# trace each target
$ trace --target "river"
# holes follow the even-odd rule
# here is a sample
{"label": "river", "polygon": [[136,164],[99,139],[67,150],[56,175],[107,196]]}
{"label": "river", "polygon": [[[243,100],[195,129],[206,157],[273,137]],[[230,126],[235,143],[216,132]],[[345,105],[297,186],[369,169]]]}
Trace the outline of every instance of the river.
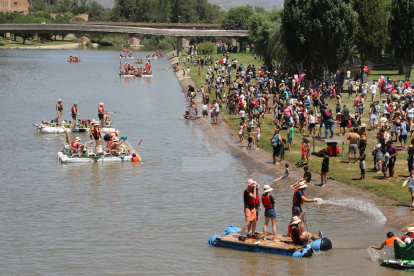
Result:
{"label": "river", "polygon": [[[133,78],[125,79],[119,78],[119,51],[111,50],[1,50],[0,55],[0,111],[2,122],[0,201],[0,275],[7,275],[208,275],[250,275],[259,274],[326,275],[331,274],[370,275],[403,275],[403,272],[381,267],[378,262],[372,260],[366,248],[371,244],[379,245],[385,238],[385,233],[391,230],[400,235],[399,230],[376,223],[376,219],[365,216],[355,210],[333,205],[307,205],[309,231],[317,234],[319,230],[332,240],[333,249],[306,259],[297,259],[280,255],[252,253],[208,246],[207,241],[212,234],[222,234],[228,225],[242,226],[244,222],[242,195],[247,179],[254,178],[262,186],[271,183],[272,178],[245,167],[241,162],[209,142],[196,124],[202,122],[179,119],[187,107],[180,85],[171,71],[167,59],[152,61],[154,75],[152,79]],[[61,149],[63,135],[36,133],[33,123],[56,118],[55,107],[58,98],[63,99],[64,119],[69,119],[72,103],[83,100],[79,107],[81,118],[97,119],[97,104],[104,101],[106,111],[122,111],[113,115],[114,126],[135,146],[143,138],[139,151],[144,164],[125,163],[59,164],[56,153]],[[278,234],[286,234],[291,212],[292,190],[280,184],[272,193],[276,199]],[[82,62],[78,64],[66,62],[70,54],[79,56]],[[262,212],[257,226],[261,232],[264,220]],[[80,133],[83,142],[90,140],[88,135]],[[144,57],[147,52],[136,52],[135,57]],[[77,135],[70,134],[71,141]]]}

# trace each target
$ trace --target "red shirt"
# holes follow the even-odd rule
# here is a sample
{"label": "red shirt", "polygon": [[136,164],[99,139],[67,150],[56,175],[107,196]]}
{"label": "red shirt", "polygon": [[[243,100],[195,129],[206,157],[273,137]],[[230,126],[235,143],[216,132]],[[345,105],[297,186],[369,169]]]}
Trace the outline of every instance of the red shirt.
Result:
{"label": "red shirt", "polygon": [[404,84],[407,89],[410,85],[410,82],[406,81],[405,80]]}
{"label": "red shirt", "polygon": [[222,65],[223,61],[223,59],[220,59],[219,62],[220,65]]}

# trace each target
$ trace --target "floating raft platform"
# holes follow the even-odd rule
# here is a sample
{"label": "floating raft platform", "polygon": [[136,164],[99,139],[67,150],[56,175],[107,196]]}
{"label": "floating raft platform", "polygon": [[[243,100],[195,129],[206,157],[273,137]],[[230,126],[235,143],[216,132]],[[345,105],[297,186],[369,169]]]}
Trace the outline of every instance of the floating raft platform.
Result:
{"label": "floating raft platform", "polygon": [[274,242],[272,233],[268,234],[265,242],[263,239],[263,234],[259,235],[259,239],[246,238],[244,242],[238,240],[241,233],[240,229],[230,225],[222,236],[214,235],[209,239],[209,244],[220,247],[238,250],[255,252],[260,253],[267,253],[298,257],[308,257],[312,256],[312,251],[324,251],[332,248],[332,243],[327,237],[323,237],[306,245],[295,245],[292,241],[290,237],[284,237],[280,235],[277,235],[278,242]]}

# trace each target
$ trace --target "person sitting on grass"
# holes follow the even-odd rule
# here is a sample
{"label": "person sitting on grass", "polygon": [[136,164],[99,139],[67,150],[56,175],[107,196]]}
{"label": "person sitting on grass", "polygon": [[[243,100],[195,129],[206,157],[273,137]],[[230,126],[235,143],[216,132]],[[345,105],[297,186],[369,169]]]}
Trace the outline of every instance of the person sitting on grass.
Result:
{"label": "person sitting on grass", "polygon": [[322,237],[323,236],[320,232],[319,237],[307,231],[302,232],[300,228],[299,229],[299,224],[302,220],[300,219],[296,216],[294,216],[291,223],[289,224],[288,229],[289,236],[290,236],[295,245],[305,245],[309,243]]}
{"label": "person sitting on grass", "polygon": [[280,177],[276,178],[273,180],[274,182],[279,181],[283,179],[288,177],[290,175],[289,170],[289,165],[287,162],[285,165],[285,170],[284,175],[283,173]]}

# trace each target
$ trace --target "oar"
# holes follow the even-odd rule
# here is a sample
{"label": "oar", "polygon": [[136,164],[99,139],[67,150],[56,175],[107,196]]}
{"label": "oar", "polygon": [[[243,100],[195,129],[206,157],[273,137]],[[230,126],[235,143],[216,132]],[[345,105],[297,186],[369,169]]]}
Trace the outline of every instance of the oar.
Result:
{"label": "oar", "polygon": [[143,139],[141,139],[138,145],[134,151],[131,153],[135,153],[137,150]]}
{"label": "oar", "polygon": [[121,111],[107,111],[109,112],[105,112],[108,113],[121,113]]}

